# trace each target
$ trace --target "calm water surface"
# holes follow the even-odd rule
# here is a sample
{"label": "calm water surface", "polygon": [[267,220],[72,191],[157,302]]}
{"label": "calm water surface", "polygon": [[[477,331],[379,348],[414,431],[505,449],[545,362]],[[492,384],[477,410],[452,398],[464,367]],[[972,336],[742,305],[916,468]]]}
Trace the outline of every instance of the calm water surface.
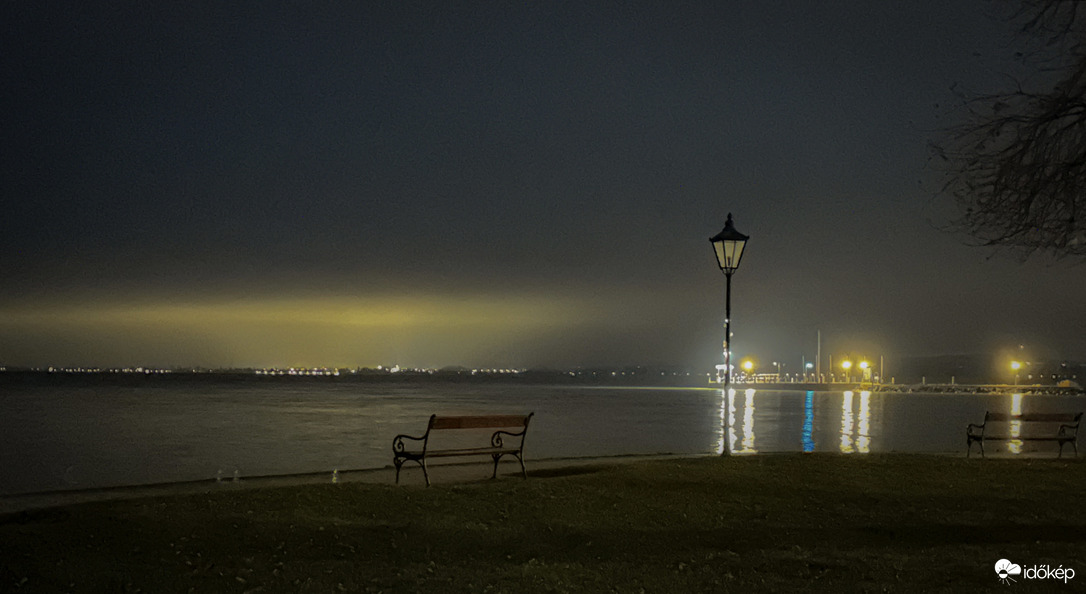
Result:
{"label": "calm water surface", "polygon": [[[964,453],[964,425],[982,420],[985,411],[1081,411],[1086,403],[1082,397],[894,394],[864,392],[736,391],[728,407],[720,389],[652,389],[437,383],[368,383],[309,380],[304,381],[161,378],[13,379],[0,376],[0,494],[204,479],[238,472],[244,476],[381,467],[391,464],[391,438],[398,433],[422,434],[430,414],[536,413],[527,438],[527,459],[540,458],[668,453],[709,454],[724,450],[748,454],[797,451],[834,452],[857,455],[873,452]],[[1008,444],[1001,451],[1018,455],[1051,455],[1049,444]]]}

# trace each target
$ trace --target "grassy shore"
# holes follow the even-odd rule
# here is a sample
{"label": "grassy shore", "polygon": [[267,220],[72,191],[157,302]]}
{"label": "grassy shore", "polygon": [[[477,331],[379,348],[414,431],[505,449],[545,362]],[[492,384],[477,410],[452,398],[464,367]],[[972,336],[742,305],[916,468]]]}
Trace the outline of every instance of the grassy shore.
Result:
{"label": "grassy shore", "polygon": [[911,455],[781,455],[656,461],[539,471],[525,481],[517,478],[425,488],[354,483],[265,488],[90,503],[0,516],[0,591],[194,592],[708,592],[819,590],[966,591],[1000,589],[993,566],[1002,557],[1020,564],[1071,567],[1078,573],[1070,583],[1020,579],[1013,590],[1072,591],[1086,580],[1086,464],[1080,461],[1030,460],[983,460]]}

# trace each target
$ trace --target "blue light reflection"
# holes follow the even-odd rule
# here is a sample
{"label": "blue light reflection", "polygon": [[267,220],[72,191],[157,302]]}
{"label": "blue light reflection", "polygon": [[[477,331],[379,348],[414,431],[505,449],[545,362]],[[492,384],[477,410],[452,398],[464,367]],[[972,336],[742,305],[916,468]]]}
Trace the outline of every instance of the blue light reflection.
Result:
{"label": "blue light reflection", "polygon": [[802,438],[803,452],[815,452],[815,446],[813,438],[814,404],[814,391],[807,391],[804,406],[804,420],[802,432]]}

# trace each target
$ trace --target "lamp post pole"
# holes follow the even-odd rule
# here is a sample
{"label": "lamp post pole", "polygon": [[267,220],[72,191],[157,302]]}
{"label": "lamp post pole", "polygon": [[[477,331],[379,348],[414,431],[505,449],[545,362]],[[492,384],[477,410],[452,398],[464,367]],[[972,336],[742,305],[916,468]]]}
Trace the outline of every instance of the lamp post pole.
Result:
{"label": "lamp post pole", "polygon": [[730,341],[731,336],[730,327],[730,319],[731,301],[730,297],[731,289],[731,280],[734,269],[730,271],[725,271],[726,281],[726,300],[725,323],[725,337],[723,342],[724,350],[725,377],[724,388],[726,393],[730,386],[731,370],[731,364],[730,360],[731,356]]}
{"label": "lamp post pole", "polygon": [[710,238],[720,268],[726,278],[725,313],[724,361],[725,371],[724,380],[725,418],[724,453],[729,453],[729,430],[727,418],[730,414],[731,349],[730,345],[731,333],[730,329],[731,313],[731,277],[739,265],[748,236],[738,232],[734,226],[731,213],[729,213],[723,231]]}

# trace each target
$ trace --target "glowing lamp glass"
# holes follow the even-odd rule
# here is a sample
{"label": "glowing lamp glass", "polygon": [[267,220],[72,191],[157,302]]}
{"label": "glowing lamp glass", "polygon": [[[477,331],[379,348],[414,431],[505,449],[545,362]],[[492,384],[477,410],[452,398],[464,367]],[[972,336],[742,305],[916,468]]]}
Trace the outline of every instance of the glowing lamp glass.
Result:
{"label": "glowing lamp glass", "polygon": [[713,245],[720,269],[727,274],[733,273],[738,268],[747,241],[750,237],[737,231],[734,226],[731,213],[729,213],[725,226],[722,231],[710,239]]}

